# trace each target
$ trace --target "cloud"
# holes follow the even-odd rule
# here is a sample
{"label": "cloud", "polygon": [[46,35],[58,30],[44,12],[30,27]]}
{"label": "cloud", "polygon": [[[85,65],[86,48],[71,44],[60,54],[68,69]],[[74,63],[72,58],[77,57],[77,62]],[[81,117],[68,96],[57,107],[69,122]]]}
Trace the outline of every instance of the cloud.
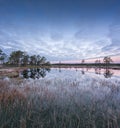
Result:
{"label": "cloud", "polygon": [[108,36],[110,40],[111,44],[108,45],[102,49],[103,52],[111,54],[119,54],[120,52],[120,16],[118,15],[117,15],[114,20],[113,22],[109,27],[109,32]]}
{"label": "cloud", "polygon": [[75,30],[77,30],[74,34],[74,38],[78,40],[92,41],[94,42],[98,40],[103,40],[108,34],[108,28],[110,23],[109,22],[105,23],[103,23],[99,24],[99,21],[95,21],[93,18],[93,20],[88,22],[87,20],[87,23],[85,19],[85,22],[80,22],[80,24],[76,27],[79,27]]}
{"label": "cloud", "polygon": [[86,58],[95,57],[96,55],[100,55],[101,51],[101,49],[105,46],[109,44],[109,42],[105,41],[100,41],[96,42],[88,41],[77,40],[76,38],[63,38],[62,34],[56,33],[55,32],[54,38],[51,38],[51,34],[45,34],[47,35],[42,37],[28,35],[26,36],[22,36],[18,35],[11,37],[13,36],[7,36],[10,35],[6,33],[10,33],[7,31],[7,32],[3,34],[2,38],[0,38],[0,42],[1,42],[0,46],[5,50],[9,49],[9,53],[13,50],[20,50],[28,52],[30,54],[40,54],[41,56],[45,56],[50,60],[67,60],[82,59]]}
{"label": "cloud", "polygon": [[[8,54],[9,53],[14,50],[20,50],[28,52],[30,55],[35,54],[39,54],[48,58],[48,60],[54,61],[57,60],[77,60],[95,57],[103,56],[118,52],[120,47],[118,47],[119,43],[119,37],[117,34],[119,31],[118,27],[111,27],[109,37],[106,37],[106,31],[107,27],[102,28],[100,29],[101,26],[96,28],[96,25],[93,29],[93,27],[88,25],[89,26],[84,26],[77,29],[71,32],[67,33],[66,30],[63,34],[61,31],[54,30],[43,32],[37,30],[35,34],[35,31],[28,32],[27,28],[23,30],[19,28],[19,29],[14,28],[14,25],[13,28],[15,29],[5,28],[1,28],[0,31],[0,47],[5,50]],[[103,30],[104,32],[101,31]]]}
{"label": "cloud", "polygon": [[110,30],[109,37],[111,38],[112,46],[116,46],[120,47],[120,21],[119,19],[119,23],[115,23],[110,26]]}
{"label": "cloud", "polygon": [[55,41],[61,41],[63,39],[63,35],[59,32],[52,32],[51,37],[52,40]]}

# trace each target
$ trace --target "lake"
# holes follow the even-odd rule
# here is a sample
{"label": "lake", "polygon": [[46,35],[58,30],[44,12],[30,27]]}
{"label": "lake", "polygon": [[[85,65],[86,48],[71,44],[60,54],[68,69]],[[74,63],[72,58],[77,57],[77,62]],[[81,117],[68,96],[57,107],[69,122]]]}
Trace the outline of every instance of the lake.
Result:
{"label": "lake", "polygon": [[78,75],[82,75],[86,76],[87,75],[97,77],[103,77],[107,79],[108,78],[117,77],[115,78],[120,78],[120,70],[111,69],[107,69],[93,68],[77,68],[71,67],[73,68],[50,68],[52,69],[46,68],[38,68],[23,70],[25,71],[20,72],[20,75],[19,76],[23,78],[27,78],[25,79],[32,78],[34,79],[45,78],[43,77],[47,78],[52,77],[65,78],[78,77]]}

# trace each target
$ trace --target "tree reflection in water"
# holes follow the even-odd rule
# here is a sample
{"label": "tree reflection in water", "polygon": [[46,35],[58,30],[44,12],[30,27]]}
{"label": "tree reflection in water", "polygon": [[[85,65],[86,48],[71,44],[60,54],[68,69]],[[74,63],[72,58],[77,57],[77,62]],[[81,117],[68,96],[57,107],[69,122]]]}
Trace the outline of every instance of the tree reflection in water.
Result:
{"label": "tree reflection in water", "polygon": [[44,78],[46,76],[46,72],[50,72],[50,68],[31,68],[33,69],[28,69],[23,71],[21,74],[23,77],[24,78],[28,79],[29,78],[35,79]]}
{"label": "tree reflection in water", "polygon": [[59,66],[59,72],[61,72],[61,68]]}
{"label": "tree reflection in water", "polygon": [[84,75],[85,74],[84,67],[81,71],[82,74]]}
{"label": "tree reflection in water", "polygon": [[101,68],[95,68],[95,74],[99,74],[100,76],[101,72]]}
{"label": "tree reflection in water", "polygon": [[[21,74],[23,77],[24,78],[28,79],[29,78],[35,79],[44,78],[47,74],[48,71],[49,73],[51,69],[49,68],[31,68],[33,69],[28,69],[23,71]],[[110,70],[112,69],[106,68],[105,68],[103,72],[101,68],[97,68],[97,67],[94,69],[95,73],[95,74],[102,75],[100,74],[104,75],[105,78],[111,78],[113,75],[114,73]],[[85,69],[83,67],[81,70],[81,74],[85,75],[83,74],[85,74]],[[59,72],[61,73],[61,68],[59,68]],[[89,72],[88,69],[86,69],[87,71],[86,72]]]}
{"label": "tree reflection in water", "polygon": [[[111,70],[111,68],[110,70],[107,66],[104,70],[103,74],[105,78],[111,78],[113,75],[114,74]],[[101,68],[97,68],[96,66],[95,70],[95,74],[99,74],[100,76],[101,72]]]}
{"label": "tree reflection in water", "polygon": [[107,78],[111,78],[112,77],[114,73],[109,69],[106,68],[104,73],[104,77]]}

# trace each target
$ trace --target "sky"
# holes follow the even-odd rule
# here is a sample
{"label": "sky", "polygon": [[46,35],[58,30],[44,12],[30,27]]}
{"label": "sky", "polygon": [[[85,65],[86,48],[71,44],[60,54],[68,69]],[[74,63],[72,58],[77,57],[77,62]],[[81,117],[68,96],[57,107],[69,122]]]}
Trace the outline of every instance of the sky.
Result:
{"label": "sky", "polygon": [[15,50],[21,50],[26,52],[31,55],[38,54],[45,57],[52,62],[59,61],[69,61],[85,59],[111,55],[120,54],[120,0],[0,0],[0,48],[8,54]]}

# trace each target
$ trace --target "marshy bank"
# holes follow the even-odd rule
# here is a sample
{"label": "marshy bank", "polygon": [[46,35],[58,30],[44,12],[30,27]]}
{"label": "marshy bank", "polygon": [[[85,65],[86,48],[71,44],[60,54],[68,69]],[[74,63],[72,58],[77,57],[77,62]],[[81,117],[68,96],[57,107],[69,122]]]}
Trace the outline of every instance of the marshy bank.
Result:
{"label": "marshy bank", "polygon": [[17,67],[4,66],[0,68],[0,79],[2,79],[6,77],[12,78],[16,78],[20,76],[18,75],[23,71],[29,69],[39,68],[42,69],[49,69],[52,67],[48,66],[22,66],[24,67],[20,66],[22,67],[15,66]]}

